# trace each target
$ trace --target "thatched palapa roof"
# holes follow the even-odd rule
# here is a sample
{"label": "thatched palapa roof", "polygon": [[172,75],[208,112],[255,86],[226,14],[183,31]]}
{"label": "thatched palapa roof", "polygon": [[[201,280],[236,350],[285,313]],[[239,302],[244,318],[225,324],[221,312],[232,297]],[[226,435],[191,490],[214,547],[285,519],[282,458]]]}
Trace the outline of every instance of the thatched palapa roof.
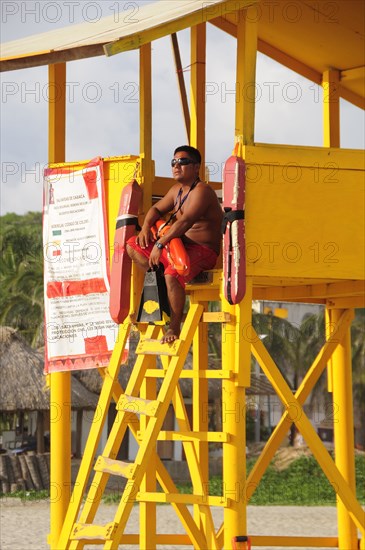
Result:
{"label": "thatched palapa roof", "polygon": [[[15,329],[8,327],[0,327],[0,411],[14,412],[21,410],[48,410],[50,406],[49,389],[45,386],[44,365],[43,354],[31,348],[25,340],[19,335]],[[72,393],[71,400],[73,409],[95,409],[98,401],[97,396],[82,385],[76,378],[72,375]]]}

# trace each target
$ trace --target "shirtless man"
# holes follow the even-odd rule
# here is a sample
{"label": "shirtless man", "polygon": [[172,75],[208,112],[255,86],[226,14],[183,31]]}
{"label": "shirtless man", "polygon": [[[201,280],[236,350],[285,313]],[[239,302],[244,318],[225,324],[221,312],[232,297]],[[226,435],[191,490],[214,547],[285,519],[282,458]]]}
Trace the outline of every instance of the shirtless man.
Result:
{"label": "shirtless man", "polygon": [[[147,213],[141,230],[138,236],[130,239],[127,245],[127,251],[132,260],[145,271],[162,263],[165,268],[165,277],[171,312],[169,328],[162,339],[162,343],[171,343],[179,337],[181,323],[185,301],[185,283],[197,276],[201,271],[212,269],[215,265],[220,251],[221,235],[222,210],[214,190],[207,184],[200,180],[199,175],[201,156],[198,150],[189,146],[181,146],[176,149],[171,164],[173,177],[176,182],[162,199],[152,206]],[[168,262],[165,246],[169,241],[176,237],[181,238],[190,258],[190,274],[186,277],[179,275]],[[171,229],[155,242],[151,229],[157,220],[170,212]]]}

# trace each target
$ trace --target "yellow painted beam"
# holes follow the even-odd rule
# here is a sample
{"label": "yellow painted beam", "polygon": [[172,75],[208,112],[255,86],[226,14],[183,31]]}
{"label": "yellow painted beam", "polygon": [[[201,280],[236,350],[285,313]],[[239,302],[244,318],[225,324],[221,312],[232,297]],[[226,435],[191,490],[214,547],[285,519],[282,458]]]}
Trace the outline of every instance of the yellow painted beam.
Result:
{"label": "yellow painted beam", "polygon": [[[225,432],[191,431],[181,431],[177,432],[173,431],[166,431],[162,430],[159,435],[158,438],[159,441],[197,441],[212,442],[216,442],[220,443],[228,441],[228,436]],[[203,411],[204,413],[204,407],[202,407]]]}
{"label": "yellow painted beam", "polygon": [[259,38],[258,43],[258,50],[262,53],[273,59],[284,66],[317,84],[321,84],[322,78],[321,74],[319,72],[297,59]]}
{"label": "yellow painted beam", "polygon": [[[58,543],[53,547],[59,550],[66,549],[68,544],[72,528],[76,521],[82,503],[82,499],[86,489],[88,480],[93,466],[94,460],[101,436],[102,431],[107,415],[115,380],[119,371],[120,363],[129,332],[129,324],[126,323],[120,326],[117,340],[107,369],[103,369],[105,377],[104,383],[100,394],[98,406],[91,424],[90,431],[85,447],[82,459],[66,516]],[[63,453],[58,456],[63,459]],[[85,517],[84,521],[87,522]]]}
{"label": "yellow painted beam", "polygon": [[143,157],[147,159],[152,159],[152,91],[151,44],[146,44],[140,48],[140,107],[140,152]]}
{"label": "yellow painted beam", "polygon": [[365,295],[361,296],[338,298],[332,298],[328,299],[325,306],[329,309],[337,308],[338,309],[365,308]]}
{"label": "yellow painted beam", "polygon": [[340,72],[337,70],[326,70],[323,75],[322,85],[323,89],[323,116],[324,138],[324,147],[340,147]]}
{"label": "yellow painted beam", "polygon": [[[114,519],[118,525],[116,532],[114,541],[107,541],[105,545],[105,550],[110,550],[118,548],[118,542],[123,533],[131,511],[134,501],[135,489],[139,487],[145,472],[148,466],[148,461],[153,451],[153,442],[156,441],[171,400],[178,385],[178,379],[195,332],[203,311],[202,307],[194,304],[190,308],[182,328],[178,355],[171,358],[169,367],[159,392],[159,399],[161,403],[159,414],[157,418],[151,418],[147,426],[144,439],[142,440],[136,456],[135,462],[138,466],[133,483],[126,486],[121,500],[116,511]],[[117,426],[114,424],[105,449],[105,453],[108,457],[120,439],[121,426],[117,422]],[[145,368],[139,370],[135,376],[144,378],[145,369],[150,366],[146,360],[152,356],[144,356],[145,362]],[[139,369],[134,368],[126,389],[127,394],[134,395],[128,388],[134,372]],[[112,433],[114,429],[118,432]]]}
{"label": "yellow painted beam", "polygon": [[190,145],[197,148],[200,151],[202,158],[200,177],[205,181],[205,134],[206,112],[205,91],[206,69],[206,26],[204,22],[191,28],[191,79],[190,102]]}
{"label": "yellow painted beam", "polygon": [[[355,470],[353,405],[352,384],[351,341],[350,327],[348,328],[344,337],[335,351],[332,358],[332,388],[334,419],[333,427],[334,431],[335,463],[351,490],[356,494]],[[339,548],[356,548],[357,542],[357,530],[346,504],[337,496],[338,528]],[[335,309],[331,311],[331,319],[333,323],[337,323],[344,311]],[[353,310],[347,310],[349,315],[353,315]],[[365,535],[365,522],[362,529]]]}
{"label": "yellow painted beam", "polygon": [[[218,379],[231,378],[233,371],[229,369],[212,369],[204,371],[195,372],[189,369],[186,369],[181,372],[180,378],[186,378],[191,379],[195,378]],[[148,377],[159,378],[163,378],[165,374],[163,370],[159,369],[147,369],[145,376]]]}
{"label": "yellow painted beam", "polygon": [[256,547],[267,546],[272,548],[280,546],[283,547],[291,547],[314,548],[318,547],[322,548],[327,547],[338,548],[338,537],[317,537],[283,536],[266,536],[252,535],[250,537],[252,546]]}
{"label": "yellow painted beam", "polygon": [[[208,379],[197,376],[192,379],[192,396],[193,400],[192,415],[192,430],[198,432],[208,432],[208,414],[207,414],[209,398],[208,397]],[[195,333],[193,341],[193,360],[192,369],[197,374],[208,370],[208,328],[202,317]],[[208,442],[203,440],[195,439],[193,444],[200,473],[198,483],[193,484],[193,492],[198,493],[201,489],[201,485],[208,488],[209,480],[209,455]],[[208,522],[206,510],[201,510],[199,506],[194,505],[194,517],[196,522],[205,533],[207,537],[208,547],[213,545],[211,539],[215,528],[211,529],[212,522]],[[202,303],[206,313],[208,307],[208,303]]]}
{"label": "yellow painted beam", "polygon": [[329,283],[305,284],[305,279],[302,285],[282,286],[276,286],[269,288],[255,288],[255,299],[269,300],[274,301],[297,301],[306,299],[310,303],[317,299],[321,299],[323,304],[327,300],[331,303],[337,303],[337,300],[341,299],[345,300],[358,299],[361,307],[365,292],[365,282],[361,280],[357,281],[353,280]]}
{"label": "yellow painted beam", "polygon": [[[334,166],[339,170],[364,171],[365,167],[365,159],[362,151],[355,149],[343,149],[322,147],[279,145],[271,144],[257,143],[253,146],[245,146],[243,149],[243,156],[247,164],[251,164],[256,166],[261,165],[263,169],[272,166],[284,167],[292,165],[304,168],[312,168],[314,176],[320,170],[331,170]],[[317,185],[322,181],[316,181]],[[275,181],[270,180],[272,184]],[[332,167],[330,163],[334,163]]]}
{"label": "yellow painted beam", "polygon": [[[320,85],[322,81],[322,76],[319,72],[295,58],[284,52],[278,48],[259,38],[257,43],[258,51],[264,54],[304,77]],[[209,22],[213,25],[236,38],[237,36],[237,26],[228,19],[220,16]]]}
{"label": "yellow painted beam", "polygon": [[238,12],[237,37],[236,93],[235,136],[242,136],[242,141],[244,145],[253,145],[254,141],[255,117],[255,106],[256,100],[255,96],[256,84],[257,31],[257,20],[253,17],[251,11],[255,8],[248,8],[247,10]]}
{"label": "yellow painted beam", "polygon": [[[327,342],[330,339],[332,331],[333,331],[336,325],[333,325],[332,316],[332,312],[327,306],[325,309],[325,334]],[[327,368],[327,386],[328,392],[332,392],[333,384],[332,358],[332,355],[328,361]]]}
{"label": "yellow painted beam", "polygon": [[247,291],[244,300],[238,305],[231,305],[225,300],[222,286],[222,311],[230,315],[230,321],[222,324],[222,365],[223,369],[230,367],[235,372],[231,379],[222,380],[222,429],[227,434],[228,440],[223,446],[223,480],[225,505],[224,510],[224,521],[223,548],[230,548],[232,537],[247,534],[247,514],[245,493],[246,473],[246,386],[250,384],[251,356],[251,342],[244,331],[251,325],[252,303],[252,281],[247,279]]}
{"label": "yellow painted beam", "polygon": [[104,49],[105,55],[109,56],[134,49],[158,39],[178,32],[184,29],[191,28],[201,23],[205,23],[215,18],[219,15],[224,15],[233,11],[255,4],[257,0],[235,0],[233,9],[232,7],[232,0],[227,0],[216,5],[212,5],[210,1],[206,4],[202,3],[200,8],[196,11],[185,16],[177,20],[170,21],[155,27],[147,29],[140,33],[136,33],[122,38],[114,42],[104,45]]}
{"label": "yellow painted beam", "polygon": [[[194,504],[206,507],[207,506],[223,506],[224,502],[223,497],[217,496],[210,496],[205,494],[201,495],[198,494],[166,493],[157,492],[153,493],[146,493],[138,492],[136,498],[136,500],[140,502],[174,503],[187,504]],[[210,547],[209,550],[213,550]]]}
{"label": "yellow painted beam", "polygon": [[[156,502],[150,502],[142,501],[139,507],[140,523],[139,521],[140,541],[140,548],[156,549],[157,519]],[[149,461],[149,465],[142,480],[140,487],[141,494],[144,494],[156,491],[156,451],[151,454]],[[157,393],[156,388],[156,379],[145,378],[141,386],[140,394],[142,398],[154,402]],[[143,439],[150,419],[144,415],[140,417],[140,431]]]}
{"label": "yellow painted beam", "polygon": [[[284,66],[319,85],[322,85],[322,74],[317,70],[313,68],[262,39],[258,39],[258,51],[273,59]],[[228,18],[219,16],[210,21],[211,24],[234,37],[237,37],[237,25]],[[354,105],[365,110],[365,101],[364,97],[340,85],[340,96]],[[364,67],[357,67],[352,69],[348,69],[341,71],[341,81],[345,82],[351,80],[363,79]]]}
{"label": "yellow painted beam", "polygon": [[358,94],[341,86],[341,97],[356,106],[363,110],[365,110],[365,98]]}
{"label": "yellow painted beam", "polygon": [[253,353],[278,395],[284,406],[287,410],[290,421],[295,423],[322,469],[332,485],[355,524],[360,530],[364,531],[364,511],[359,503],[356,499],[354,492],[334,463],[328,452],[302,408],[301,404],[292,392],[284,380],[280,372],[259,337],[258,336],[253,345]]}
{"label": "yellow painted beam", "polygon": [[[206,476],[207,465],[202,464],[199,455],[199,449],[195,440],[182,441],[193,486],[193,490],[195,494],[204,496],[205,501],[196,502],[194,508],[194,520],[199,530],[204,536],[206,540],[206,549],[218,550],[218,545],[215,535],[214,524],[211,512],[207,502],[208,494],[208,479]],[[173,399],[173,404],[179,429],[183,431],[190,431],[190,423],[181,390],[177,385]]]}
{"label": "yellow painted beam", "polygon": [[[58,541],[66,515],[71,493],[71,372],[66,372],[50,373],[50,402],[52,402],[50,424],[50,461],[50,500],[51,530],[49,542],[52,549],[56,549]],[[49,132],[48,139],[48,163],[56,163],[65,162],[66,116],[66,64],[49,65],[48,76],[49,82],[48,123]],[[54,411],[55,417],[51,416]]]}
{"label": "yellow painted beam", "polygon": [[[344,314],[327,341],[320,351],[306,374],[295,395],[299,403],[303,405],[326,366],[334,351],[338,344],[344,336],[347,330],[350,326],[352,317],[348,313]],[[281,442],[287,433],[291,423],[288,408],[278,423],[247,478],[247,498],[249,500],[256,489],[266,469],[273,457]]]}
{"label": "yellow painted beam", "polygon": [[350,69],[342,70],[340,71],[340,75],[341,81],[344,80],[356,80],[358,79],[365,80],[365,66],[361,66],[363,67],[358,67]]}

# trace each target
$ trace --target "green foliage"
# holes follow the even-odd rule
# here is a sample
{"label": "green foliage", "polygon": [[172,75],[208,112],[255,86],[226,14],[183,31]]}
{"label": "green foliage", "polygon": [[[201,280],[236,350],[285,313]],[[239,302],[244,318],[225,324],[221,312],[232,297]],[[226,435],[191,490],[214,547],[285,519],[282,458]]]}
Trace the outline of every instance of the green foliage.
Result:
{"label": "green foliage", "polygon": [[33,501],[31,502],[46,500],[51,496],[48,490],[34,491],[36,490],[23,490],[15,492],[4,494],[0,492],[0,498],[20,498],[23,502],[28,501]]}
{"label": "green foliage", "polygon": [[[336,493],[316,461],[312,456],[303,456],[293,461],[287,468],[280,470],[276,469],[274,465],[269,466],[249,502],[252,505],[296,505],[301,506],[324,505],[336,505]],[[365,504],[365,456],[357,455],[355,459],[357,496],[360,503]],[[209,479],[209,495],[214,496],[223,496],[223,490],[222,477],[216,476]],[[192,488],[190,484],[179,485],[179,490],[184,493],[192,493]],[[247,470],[249,473],[256,462],[256,458],[252,458],[247,461]],[[243,491],[240,498],[245,496]]]}
{"label": "green foliage", "polygon": [[43,342],[43,259],[42,236],[42,213],[30,212],[23,216],[10,214],[0,217],[1,232],[0,247],[0,323],[17,329],[32,346],[40,346]]}

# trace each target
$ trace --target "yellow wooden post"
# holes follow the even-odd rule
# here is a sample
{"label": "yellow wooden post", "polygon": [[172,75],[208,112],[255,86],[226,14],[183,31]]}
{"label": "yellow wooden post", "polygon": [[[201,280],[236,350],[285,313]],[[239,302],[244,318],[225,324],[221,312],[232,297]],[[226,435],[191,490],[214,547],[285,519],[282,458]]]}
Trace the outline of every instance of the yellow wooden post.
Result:
{"label": "yellow wooden post", "polygon": [[[327,342],[330,337],[333,330],[333,325],[331,309],[327,308],[326,306],[325,313],[325,333]],[[328,362],[327,367],[327,386],[328,392],[332,393],[333,383],[332,357],[331,357]]]}
{"label": "yellow wooden post", "polygon": [[190,113],[190,145],[199,149],[202,157],[201,172],[201,178],[205,180],[205,120],[206,116],[205,101],[205,84],[206,62],[206,27],[205,22],[191,28],[191,90]]}
{"label": "yellow wooden post", "polygon": [[257,19],[255,12],[251,13],[253,7],[237,12],[238,19],[237,28],[237,54],[236,103],[235,132],[236,136],[242,136],[244,145],[252,145],[254,141],[255,113],[256,79],[257,36]]}
{"label": "yellow wooden post", "polygon": [[[201,321],[194,336],[193,345],[193,370],[197,372],[197,377],[194,377],[192,383],[193,389],[192,393],[193,401],[193,419],[192,426],[193,432],[208,432],[208,379],[201,379],[199,376],[199,371],[208,369],[208,335],[207,324]],[[203,484],[208,485],[209,477],[209,460],[208,441],[195,441],[195,450],[200,467]],[[199,505],[194,505],[194,517],[197,524],[201,531],[206,532],[208,526],[201,516]],[[198,493],[200,487],[193,487],[194,492]],[[207,304],[201,303],[203,305],[207,308]]]}
{"label": "yellow wooden post", "polygon": [[140,48],[140,119],[140,153],[145,159],[151,161],[152,157],[152,97],[151,54],[151,44],[149,43]]}
{"label": "yellow wooden post", "polygon": [[[62,372],[50,374],[50,400],[51,404],[50,421],[50,499],[51,529],[49,541],[52,549],[57,549],[57,544],[69,503],[71,491],[71,372]],[[59,163],[65,161],[66,96],[66,63],[49,65],[49,144],[48,155],[49,163]]]}
{"label": "yellow wooden post", "polygon": [[323,73],[323,79],[322,83],[323,89],[323,110],[324,144],[325,147],[340,147],[340,73],[336,70],[328,70]]}
{"label": "yellow wooden post", "polygon": [[228,440],[223,446],[223,479],[225,504],[224,513],[224,548],[230,548],[232,538],[241,535],[247,535],[246,494],[246,390],[243,382],[250,379],[249,375],[251,366],[251,331],[252,291],[252,279],[248,278],[246,296],[239,305],[232,306],[222,297],[222,310],[230,315],[230,321],[223,324],[222,335],[222,369],[231,368],[234,372],[233,378],[222,381],[222,429],[228,436]]}
{"label": "yellow wooden post", "polygon": [[[250,367],[251,347],[250,334],[252,303],[252,278],[247,278],[246,295],[240,305],[231,306],[223,299],[222,310],[231,314],[231,321],[224,326],[222,334],[222,352],[223,368],[233,367],[235,375],[233,380],[225,380],[223,384],[222,407],[222,419],[223,429],[229,436],[229,441],[223,445],[223,475],[225,492],[224,527],[224,548],[230,548],[232,538],[241,535],[247,535],[246,464],[246,388],[250,383]],[[257,42],[257,24],[249,9],[237,12],[237,49],[235,135],[244,145],[254,144],[255,93]]]}
{"label": "yellow wooden post", "polygon": [[[354,436],[353,409],[352,384],[351,341],[350,329],[348,329],[346,334],[342,341],[337,347],[332,357],[333,385],[334,428],[335,462],[339,470],[348,484],[351,490],[355,493]],[[357,548],[357,533],[355,525],[350,516],[347,508],[337,496],[338,530],[339,548]],[[343,311],[338,309],[332,309],[332,319],[334,323],[338,322]]]}
{"label": "yellow wooden post", "polygon": [[[141,501],[139,505],[140,511],[140,533],[139,548],[146,550],[154,550],[156,547],[156,502],[145,502]],[[142,497],[149,492],[156,492],[156,454],[154,451],[149,460],[149,464],[144,477],[141,483],[140,490]],[[140,397],[148,400],[152,400],[156,399],[156,379],[146,378],[143,382],[141,388]],[[140,431],[142,439],[147,428],[148,422],[151,420],[145,415],[140,415]]]}
{"label": "yellow wooden post", "polygon": [[152,204],[152,187],[154,176],[154,171],[152,159],[152,71],[151,48],[151,44],[146,44],[140,48],[140,140],[140,154],[142,161],[143,208],[145,214]]}
{"label": "yellow wooden post", "polygon": [[[152,204],[152,189],[154,177],[154,164],[152,160],[152,73],[151,50],[151,44],[149,43],[140,47],[139,70],[139,78],[140,82],[139,101],[140,135],[140,150],[141,164],[139,173],[141,177],[140,180],[143,190],[143,201],[141,214],[144,216]],[[132,281],[131,304],[130,310],[133,315],[137,314],[143,285],[143,273],[133,265],[132,272]]]}

